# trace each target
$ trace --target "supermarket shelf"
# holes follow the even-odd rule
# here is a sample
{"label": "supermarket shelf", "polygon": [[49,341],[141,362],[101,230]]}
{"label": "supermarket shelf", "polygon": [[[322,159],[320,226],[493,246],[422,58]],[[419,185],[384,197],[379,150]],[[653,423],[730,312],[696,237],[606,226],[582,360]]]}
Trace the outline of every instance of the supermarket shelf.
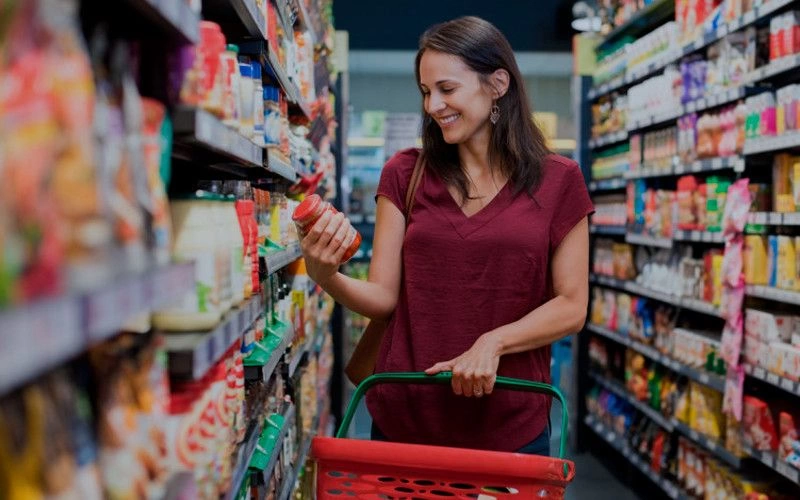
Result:
{"label": "supermarket shelf", "polygon": [[690,231],[680,230],[676,230],[673,236],[674,241],[689,241],[694,242],[717,243],[724,243],[724,237],[723,233],[719,232],[698,231],[694,230]]}
{"label": "supermarket shelf", "polygon": [[226,35],[236,38],[245,37],[250,37],[266,41],[266,21],[262,12],[257,8],[255,0],[203,0],[203,12],[204,18],[223,22],[225,28],[232,28],[235,19],[235,29],[225,31]]}
{"label": "supermarket shelf", "polygon": [[280,154],[272,149],[268,148],[267,151],[267,170],[293,183],[297,180],[297,171],[288,163],[282,158]]}
{"label": "supermarket shelf", "polygon": [[684,364],[668,356],[663,354],[656,349],[624,336],[601,326],[592,324],[587,324],[586,329],[614,341],[626,346],[655,361],[661,364],[675,372],[695,381],[724,393],[725,383],[724,378],[718,375],[709,373],[704,370],[694,368]]}
{"label": "supermarket shelf", "polygon": [[636,399],[620,384],[614,381],[609,380],[597,373],[589,372],[590,377],[606,389],[615,393],[619,396],[627,400],[630,404],[657,424],[669,432],[673,432],[674,428],[673,423],[658,412],[644,403]]}
{"label": "supermarket shelf", "polygon": [[696,444],[703,448],[716,457],[729,465],[735,469],[741,468],[741,459],[728,450],[720,443],[716,440],[708,436],[702,434],[675,419],[672,420],[675,429],[677,430]]}
{"label": "supermarket shelf", "polygon": [[800,54],[796,54],[783,57],[773,61],[753,71],[745,76],[743,84],[753,84],[763,80],[767,80],[787,72],[797,70],[800,65]]}
{"label": "supermarket shelf", "polygon": [[303,101],[298,87],[289,77],[274,51],[270,50],[269,45],[264,39],[253,41],[239,43],[240,53],[259,58],[265,73],[275,80],[281,88],[294,109],[300,110],[305,117],[310,120],[311,116],[310,108],[309,104]]}
{"label": "supermarket shelf", "polygon": [[194,269],[193,264],[158,266],[146,272],[120,276],[103,286],[86,293],[44,299],[0,311],[0,395],[23,383],[56,367],[84,351],[91,345],[104,340],[118,332],[128,320],[140,313],[166,305],[189,290],[193,283]]}
{"label": "supermarket shelf", "polygon": [[660,488],[670,498],[676,500],[683,500],[689,498],[682,493],[680,488],[674,483],[662,477],[648,466],[621,436],[604,425],[592,415],[587,415],[583,422],[594,432],[620,453],[633,465],[638,469]]}
{"label": "supermarket shelf", "polygon": [[744,147],[744,155],[750,155],[780,151],[785,149],[800,148],[800,132],[786,133],[779,136],[746,140]]}
{"label": "supermarket shelf", "polygon": [[264,148],[260,147],[248,138],[226,125],[214,115],[204,110],[187,107],[179,107],[174,116],[175,143],[179,146],[186,141],[191,144],[199,146],[206,151],[198,152],[195,160],[209,164],[208,151],[221,155],[226,160],[235,162],[248,167],[263,167]]}
{"label": "supermarket shelf", "polygon": [[261,295],[250,298],[240,307],[229,312],[215,329],[209,332],[175,333],[165,333],[165,344],[168,355],[170,375],[178,378],[197,380],[203,377],[214,364],[227,352],[237,339],[241,339],[244,333],[262,313],[262,305]]}
{"label": "supermarket shelf", "polygon": [[[715,32],[703,34],[680,49],[671,51],[650,64],[646,67],[619,77],[605,84],[592,88],[587,96],[592,99],[619,89],[651,75],[672,63],[721,39],[729,33],[739,30],[761,20],[772,16],[774,12],[792,3],[793,0],[771,0],[771,1],[746,13],[740,17],[728,23],[722,24]],[[752,83],[772,77],[800,66],[800,55],[784,58],[757,70],[746,76],[744,83]]]}
{"label": "supermarket shelf", "polygon": [[302,257],[302,253],[299,242],[290,245],[284,250],[267,254],[266,260],[268,273],[272,274],[285,267],[299,258]]}
{"label": "supermarket shelf", "polygon": [[757,285],[748,285],[746,288],[746,296],[760,298],[795,305],[800,305],[800,292],[785,290],[777,288]]}
{"label": "supermarket shelf", "polygon": [[745,97],[747,94],[745,88],[741,86],[728,89],[728,90],[711,94],[690,102],[685,103],[682,107],[684,113],[689,113],[703,111],[718,106],[734,102]]}
{"label": "supermarket shelf", "polygon": [[296,0],[295,3],[298,7],[299,20],[304,28],[311,38],[312,45],[316,45],[317,41],[317,36],[314,30],[313,24],[310,16],[305,5],[305,0]]}
{"label": "supermarket shelf", "polygon": [[598,148],[621,142],[622,142],[628,139],[628,130],[623,130],[617,132],[606,134],[595,139],[589,139],[589,148]]}
{"label": "supermarket shelf", "polygon": [[167,32],[184,42],[195,44],[199,41],[199,27],[200,15],[192,10],[184,0],[125,0],[131,5],[137,9],[155,24],[161,27]]}
{"label": "supermarket shelf", "polygon": [[665,113],[643,117],[639,120],[635,120],[629,121],[626,125],[627,130],[629,133],[635,131],[655,125],[661,124],[667,122],[674,121],[685,113],[682,105],[677,105],[675,108]]}
{"label": "supermarket shelf", "polygon": [[304,466],[310,450],[313,437],[313,432],[302,443],[296,462],[292,468],[291,472],[286,475],[282,484],[278,500],[289,500],[300,472],[300,471]]}
{"label": "supermarket shelf", "polygon": [[618,178],[600,179],[602,180],[591,181],[588,186],[590,192],[617,190],[625,188],[627,185],[627,180],[623,177],[616,177]]}
{"label": "supermarket shelf", "polygon": [[293,424],[296,409],[294,405],[289,405],[287,409],[284,412],[284,424],[276,441],[268,462],[262,473],[266,485],[268,484],[281,453],[283,447],[283,443],[285,439],[289,429]]}
{"label": "supermarket shelf", "polygon": [[751,364],[743,364],[745,372],[748,376],[762,381],[772,385],[792,394],[800,396],[800,383],[791,380],[768,371],[761,367],[749,365]]}
{"label": "supermarket shelf", "polygon": [[249,366],[245,362],[245,378],[248,380],[261,380],[268,382],[280,361],[284,356],[286,350],[291,343],[294,336],[291,326],[289,325],[283,331],[279,333],[281,340],[277,347],[271,353],[269,359],[265,362],[263,366]]}
{"label": "supermarket shelf", "polygon": [[625,173],[624,176],[627,179],[674,176],[689,173],[698,173],[711,172],[732,169],[736,172],[743,172],[745,164],[743,158],[739,156],[733,156],[729,157],[721,157],[698,160],[686,165],[681,164],[666,168],[652,168],[644,167],[637,170]]}
{"label": "supermarket shelf", "polygon": [[629,232],[626,235],[626,242],[634,244],[669,249],[671,249],[673,245],[673,241],[671,238],[655,237]]}
{"label": "supermarket shelf", "polygon": [[773,212],[754,212],[749,214],[748,222],[751,224],[762,225],[789,226],[800,226],[800,212],[787,213]]}
{"label": "supermarket shelf", "polygon": [[645,32],[657,26],[671,17],[674,11],[674,3],[670,0],[657,0],[634,14],[632,18],[608,33],[598,45],[597,50],[601,50],[624,36],[630,36]]}
{"label": "supermarket shelf", "polygon": [[625,226],[620,226],[602,225],[590,224],[590,232],[594,234],[609,235],[626,235],[626,230]]}
{"label": "supermarket shelf", "polygon": [[650,298],[680,307],[716,317],[723,318],[722,310],[710,303],[697,299],[686,297],[681,297],[656,290],[638,284],[633,281],[621,280],[611,277],[594,274],[590,274],[590,281],[594,283],[623,290],[633,294]]}
{"label": "supermarket shelf", "polygon": [[758,460],[765,465],[796,484],[800,484],[800,471],[790,465],[785,461],[777,457],[775,453],[771,451],[758,451],[754,449],[747,443],[743,443],[743,448],[746,453],[752,457]]}
{"label": "supermarket shelf", "polygon": [[248,470],[249,465],[251,461],[263,429],[263,424],[253,426],[244,444],[240,446],[237,452],[236,464],[232,476],[231,487],[227,494],[224,496],[225,500],[233,500],[237,497]]}

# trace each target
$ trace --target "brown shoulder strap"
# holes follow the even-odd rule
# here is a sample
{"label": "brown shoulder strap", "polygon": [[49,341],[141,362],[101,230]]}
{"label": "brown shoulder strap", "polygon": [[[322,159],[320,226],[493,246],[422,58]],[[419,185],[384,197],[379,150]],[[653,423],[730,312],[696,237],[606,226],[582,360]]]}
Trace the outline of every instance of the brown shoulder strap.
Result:
{"label": "brown shoulder strap", "polygon": [[405,210],[404,214],[407,224],[409,220],[416,192],[422,176],[424,168],[424,163],[423,152],[420,150],[419,154],[414,167],[406,194],[405,203]]}

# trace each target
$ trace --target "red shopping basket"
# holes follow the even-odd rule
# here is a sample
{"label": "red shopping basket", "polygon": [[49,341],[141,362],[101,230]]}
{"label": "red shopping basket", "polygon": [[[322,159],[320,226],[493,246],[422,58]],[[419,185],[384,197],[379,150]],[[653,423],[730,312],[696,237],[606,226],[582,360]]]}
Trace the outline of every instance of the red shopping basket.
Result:
{"label": "red shopping basket", "polygon": [[316,491],[318,500],[340,500],[354,498],[369,500],[466,499],[490,500],[507,499],[563,498],[566,486],[574,476],[574,463],[564,458],[567,435],[568,415],[563,395],[557,388],[541,383],[497,376],[496,388],[544,393],[558,398],[562,409],[561,435],[558,458],[512,453],[351,439],[345,438],[358,403],[368,389],[382,383],[450,384],[451,373],[429,376],[423,373],[384,373],[371,376],[359,385],[350,402],[336,437],[315,437],[312,444],[312,456],[316,463]]}

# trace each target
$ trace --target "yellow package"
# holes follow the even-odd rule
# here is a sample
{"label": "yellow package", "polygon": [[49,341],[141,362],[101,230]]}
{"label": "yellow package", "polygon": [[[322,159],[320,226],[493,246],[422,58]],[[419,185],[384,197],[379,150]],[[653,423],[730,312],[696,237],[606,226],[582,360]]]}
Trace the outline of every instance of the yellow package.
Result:
{"label": "yellow package", "polygon": [[723,270],[722,272],[724,256],[719,254],[712,255],[713,285],[713,291],[712,302],[715,306],[719,306],[721,304],[722,292],[722,278]]}
{"label": "yellow package", "polygon": [[795,246],[795,290],[800,292],[800,252],[797,250],[800,249],[800,236],[796,236],[794,240]]}
{"label": "yellow package", "polygon": [[794,168],[794,163],[796,159],[787,154],[780,154],[775,156],[773,167],[773,205],[776,211],[781,212],[795,212],[795,207],[792,180]]}
{"label": "yellow package", "polygon": [[743,252],[743,267],[746,285],[767,285],[768,256],[767,249],[767,241],[766,237],[759,235],[746,235],[745,238]]}
{"label": "yellow package", "polygon": [[795,207],[795,211],[800,205],[800,157],[793,157],[792,166],[791,179],[792,183],[793,203]]}
{"label": "yellow package", "polygon": [[777,237],[778,243],[777,276],[777,281],[776,286],[781,289],[794,290],[796,285],[797,266],[796,261],[796,252],[793,238],[789,236],[780,235]]}

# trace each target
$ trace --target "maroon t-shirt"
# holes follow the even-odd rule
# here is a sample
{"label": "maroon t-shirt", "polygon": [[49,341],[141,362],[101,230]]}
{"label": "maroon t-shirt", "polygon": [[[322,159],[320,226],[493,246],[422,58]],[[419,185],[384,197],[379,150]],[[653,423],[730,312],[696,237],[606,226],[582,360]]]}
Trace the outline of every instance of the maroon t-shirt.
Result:
{"label": "maroon t-shirt", "polygon": [[[553,154],[544,161],[542,183],[532,198],[525,193],[513,196],[513,187],[507,184],[488,205],[471,217],[466,217],[440,178],[428,169],[417,190],[403,246],[403,277],[398,302],[382,343],[375,372],[418,372],[464,353],[484,333],[518,320],[552,297],[548,262],[562,239],[593,207],[584,180],[576,162]],[[368,393],[367,404],[376,425],[392,441],[504,451],[517,450],[537,437],[547,425],[550,401],[543,395],[501,390],[480,399],[454,395],[450,386],[380,385]],[[415,149],[401,151],[388,161],[382,173],[377,192],[405,212],[405,193],[419,152]],[[550,383],[550,346],[531,351],[503,356],[500,360],[498,375]]]}

